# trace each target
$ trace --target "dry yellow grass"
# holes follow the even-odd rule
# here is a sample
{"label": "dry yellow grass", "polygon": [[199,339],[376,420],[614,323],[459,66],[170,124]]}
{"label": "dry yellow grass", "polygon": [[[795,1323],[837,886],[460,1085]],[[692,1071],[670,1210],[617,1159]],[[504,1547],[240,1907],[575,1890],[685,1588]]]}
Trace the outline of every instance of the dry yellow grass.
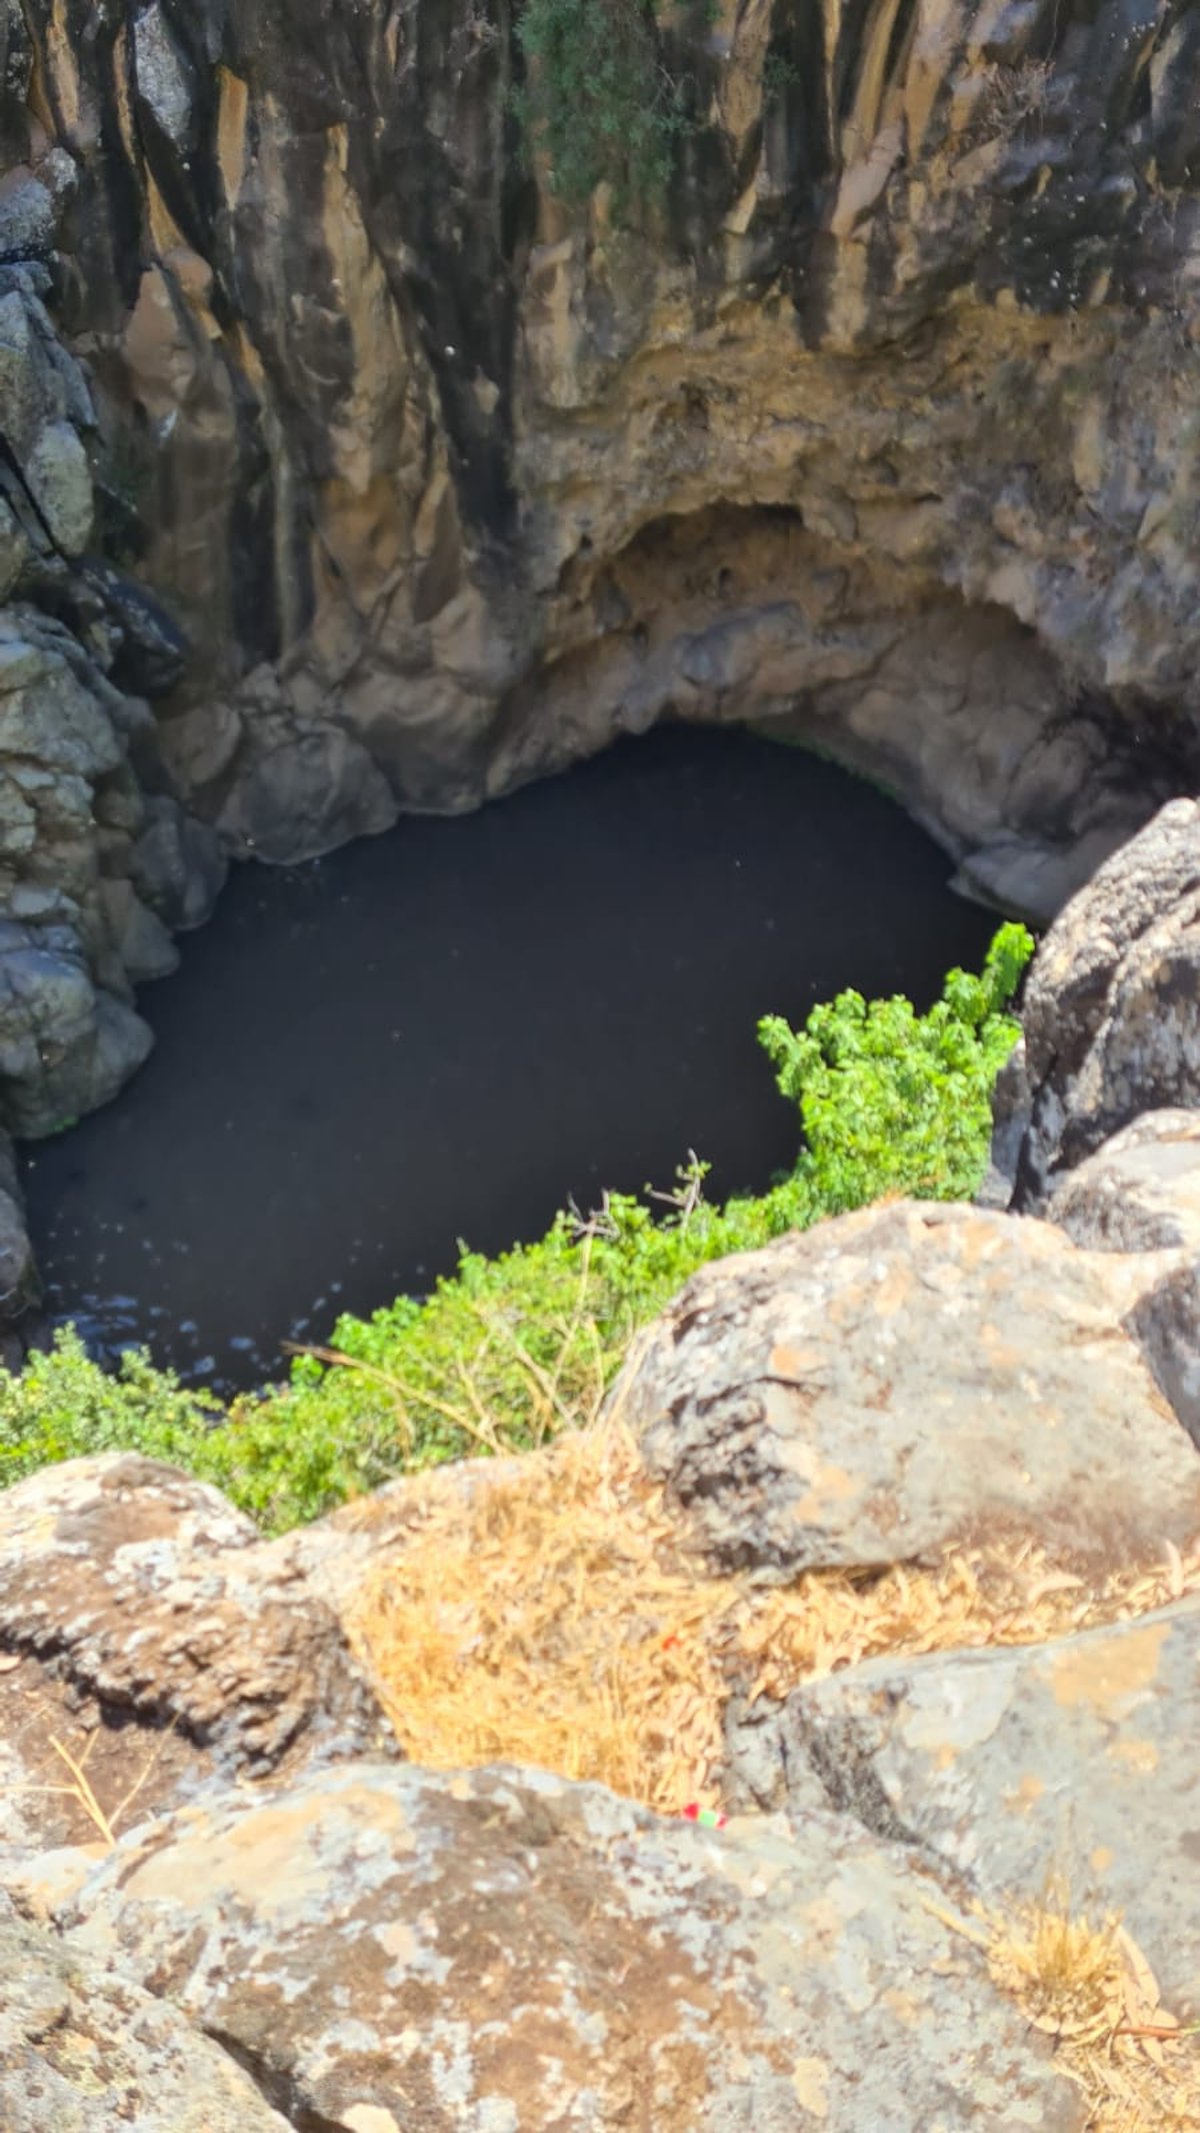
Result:
{"label": "dry yellow grass", "polygon": [[614,1428],[573,1434],[511,1478],[480,1487],[469,1506],[439,1501],[418,1534],[366,1587],[348,1626],[378,1682],[401,1742],[411,1757],[429,1767],[459,1767],[500,1760],[530,1763],[576,1778],[594,1778],[666,1812],[710,1791],[706,1773],[715,1756],[726,1689],[709,1633],[713,1614],[734,1604],[736,1588],[702,1576],[682,1557],[669,1520],[625,1436]]}
{"label": "dry yellow grass", "polygon": [[954,1550],[930,1567],[895,1566],[881,1573],[813,1572],[781,1590],[706,1575],[619,1423],[569,1435],[512,1475],[478,1488],[469,1504],[434,1488],[425,1520],[361,1591],[348,1627],[411,1758],[430,1767],[460,1767],[508,1759],[600,1781],[663,1812],[716,1801],[724,1711],[731,1692],[782,1697],[800,1681],[882,1654],[1023,1643],[1135,1615],[1200,1586],[1200,1550],[1185,1559],[1168,1547],[1160,1564],[1092,1586],[1037,1548]]}
{"label": "dry yellow grass", "polygon": [[[428,1506],[399,1553],[366,1583],[347,1626],[360,1655],[375,1676],[401,1742],[415,1762],[446,1769],[509,1760],[601,1782],[662,1812],[718,1803],[724,1712],[731,1693],[780,1698],[799,1682],[875,1656],[1029,1642],[1136,1616],[1200,1588],[1200,1545],[1185,1557],[1167,1543],[1161,1562],[1092,1585],[1035,1546],[948,1551],[939,1562],[869,1574],[809,1573],[784,1590],[706,1574],[622,1428],[613,1422],[567,1436],[508,1476],[485,1481],[466,1502],[431,1479]],[[940,1913],[983,1950],[995,1980],[1055,2042],[1056,2058],[1088,2098],[1088,2133],[1199,2133],[1200,2043],[1162,2008],[1150,1966],[1116,1919],[1074,1918],[1058,1890],[1041,1904],[972,1924]]]}
{"label": "dry yellow grass", "polygon": [[1054,2040],[1056,2065],[1082,2090],[1088,2105],[1087,2133],[1195,2133],[1200,2124],[1200,2038],[1163,2007],[1158,1983],[1144,1954],[1114,1913],[1102,1918],[1073,1912],[1065,1885],[1053,1880],[1041,1901],[1000,1913],[979,1912],[971,1923],[931,1905],[930,1910],[984,1951],[995,1984],[1018,2003],[1031,2025]]}

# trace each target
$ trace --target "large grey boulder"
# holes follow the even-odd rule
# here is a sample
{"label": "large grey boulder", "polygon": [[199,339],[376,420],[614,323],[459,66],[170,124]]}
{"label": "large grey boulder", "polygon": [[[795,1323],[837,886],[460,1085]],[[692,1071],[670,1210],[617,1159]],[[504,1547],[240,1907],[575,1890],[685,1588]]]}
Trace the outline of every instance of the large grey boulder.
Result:
{"label": "large grey boulder", "polygon": [[782,1729],[784,1763],[803,1805],[812,1796],[806,1777],[815,1771],[829,1801],[870,1828],[904,1835],[928,1855],[965,1874],[988,1903],[1038,1900],[1055,1874],[1068,1886],[1073,1907],[1099,1917],[1116,1910],[1147,1956],[1175,2011],[1200,2016],[1200,1807],[1196,1787],[1196,1744],[1200,1737],[1200,1597],[1151,1614],[1035,1647],[881,1659],[798,1688],[787,1702]]}
{"label": "large grey boulder", "polygon": [[250,2077],[216,2044],[193,2029],[175,2009],[106,1965],[63,1945],[53,1934],[0,1912],[0,2124],[6,2133],[137,2133],[288,2133],[288,2122],[268,2105]]}
{"label": "large grey boulder", "polygon": [[446,1774],[358,1763],[252,1800],[231,1791],[132,1832],[90,1875],[58,1915],[71,1951],[118,1963],[223,2040],[296,2124],[346,2133],[610,2133],[636,2126],[670,2133],[926,2133],[1082,2133],[1078,2094],[1053,2072],[1046,2046],[991,1986],[981,1957],[937,1918],[928,1897],[946,1892],[844,1817],[816,1812],[793,1834],[751,1822],[711,1834],[625,1803],[603,1789],[515,1768]]}
{"label": "large grey boulder", "polygon": [[1039,1211],[1056,1182],[1144,1112],[1175,1107],[1200,1108],[1200,801],[1178,798],[1164,807],[1149,826],[1114,855],[1061,913],[1040,947],[1028,979],[1022,1009],[1030,1114],[1016,1169],[1015,1205]]}
{"label": "large grey boulder", "polygon": [[872,1567],[929,1554],[951,1543],[1020,1535],[1099,1568],[1158,1558],[1165,1537],[1184,1542],[1200,1527],[1200,1458],[1156,1381],[1161,1351],[1170,1345],[1173,1390],[1183,1363],[1195,1361],[1195,1308],[1190,1337],[1179,1324],[1178,1293],[1196,1299],[1191,1263],[1179,1254],[1083,1253],[1057,1227],[967,1207],[898,1202],[869,1208],[701,1270],[662,1317],[618,1394],[621,1410],[710,1564],[782,1581],[821,1565]]}

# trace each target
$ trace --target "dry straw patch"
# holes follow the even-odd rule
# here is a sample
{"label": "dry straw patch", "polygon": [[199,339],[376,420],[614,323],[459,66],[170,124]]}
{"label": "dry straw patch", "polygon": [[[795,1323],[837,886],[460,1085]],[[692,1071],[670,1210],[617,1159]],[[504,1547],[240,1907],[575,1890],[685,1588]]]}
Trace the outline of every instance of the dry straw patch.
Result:
{"label": "dry straw patch", "polygon": [[429,1515],[399,1556],[370,1580],[348,1625],[359,1652],[377,1679],[400,1740],[411,1758],[427,1767],[451,1769],[509,1759],[600,1782],[667,1812],[710,1792],[726,1689],[711,1635],[712,1623],[737,1601],[734,1585],[705,1577],[684,1555],[662,1502],[623,1431],[609,1427],[571,1435],[518,1471],[478,1487],[468,1505],[432,1496]]}
{"label": "dry straw patch", "polygon": [[876,1656],[1027,1642],[1132,1617],[1200,1587],[1200,1548],[1185,1559],[1168,1545],[1161,1565],[1092,1585],[1035,1547],[952,1550],[930,1567],[896,1565],[878,1573],[812,1572],[782,1590],[708,1575],[618,1422],[565,1436],[547,1451],[476,1487],[469,1502],[431,1488],[428,1505],[401,1551],[368,1581],[349,1620],[350,1635],[376,1680],[409,1757],[430,1768],[459,1768],[510,1759],[601,1782],[662,1812],[675,1812],[691,1801],[717,1806],[725,1706],[733,1692],[780,1698],[800,1682]]}
{"label": "dry straw patch", "polygon": [[[402,1744],[415,1762],[440,1769],[512,1760],[599,1782],[668,1814],[690,1802],[718,1806],[724,1711],[731,1693],[780,1698],[799,1682],[875,1656],[1024,1643],[1134,1617],[1200,1588],[1200,1545],[1185,1557],[1167,1543],[1161,1564],[1091,1584],[1034,1546],[948,1551],[939,1562],[866,1574],[811,1572],[783,1590],[707,1574],[641,1463],[629,1433],[612,1423],[564,1437],[550,1449],[479,1482],[467,1500],[428,1480],[427,1501],[401,1551],[366,1584],[348,1626],[359,1654],[374,1674]],[[929,1906],[984,1953],[995,1982],[1054,2043],[1056,2061],[1088,2099],[1087,2133],[1196,2133],[1200,2125],[1200,2039],[1165,2011],[1149,1963],[1116,1918],[1073,1917],[1064,1892],[1052,1888],[1041,1904],[968,1921]]]}
{"label": "dry straw patch", "polygon": [[1195,2133],[1200,2123],[1200,2045],[1195,2026],[1185,2027],[1162,2005],[1158,1983],[1144,1954],[1114,1913],[1100,1919],[1072,1911],[1066,1884],[1055,1879],[1040,1902],[1002,1913],[979,1910],[970,1923],[930,1903],[933,1913],[983,1951],[995,1983],[1018,2003],[1031,2025],[1054,2040],[1056,2065],[1082,2090],[1088,2104],[1087,2133]]}

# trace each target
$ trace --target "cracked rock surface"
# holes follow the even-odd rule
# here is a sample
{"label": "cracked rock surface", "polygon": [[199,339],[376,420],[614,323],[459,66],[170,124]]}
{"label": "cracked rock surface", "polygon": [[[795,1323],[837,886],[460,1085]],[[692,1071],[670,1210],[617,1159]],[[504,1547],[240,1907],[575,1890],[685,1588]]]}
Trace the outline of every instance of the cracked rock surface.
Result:
{"label": "cracked rock surface", "polygon": [[1119,1564],[1200,1529],[1200,1463],[1180,1416],[1160,1387],[1170,1332],[1179,1333],[1174,1388],[1191,1349],[1176,1292],[1194,1294],[1188,1255],[1082,1252],[1056,1227],[979,1209],[900,1202],[862,1210],[701,1270],[664,1315],[622,1389],[622,1412],[710,1563],[781,1582],[808,1568],[878,1565],[911,1559],[948,1545],[1014,1535],[1050,1540],[1094,1567]]}
{"label": "cracked rock surface", "polygon": [[1200,1720],[1200,1601],[1191,1597],[1170,1608],[1036,1647],[943,1654],[898,1663],[885,1658],[797,1690],[785,1708],[782,1732],[788,1766],[816,1769],[828,1799],[870,1827],[902,1831],[930,1857],[967,1875],[986,1900],[1037,1899],[1052,1874],[1063,1876],[1075,1908],[1118,1912],[1141,1946],[1153,1949],[1156,1974],[1182,2015],[1200,2014],[1200,1808],[1194,1804],[1194,1752]]}
{"label": "cracked rock surface", "polygon": [[194,2029],[175,2008],[56,1937],[0,1912],[0,2124],[10,2133],[112,2133],[115,2127],[136,2127],[138,2133],[286,2133],[287,2121],[267,2105],[256,2085],[228,2054]]}
{"label": "cracked rock surface", "polygon": [[816,1814],[794,1836],[751,1823],[712,1836],[654,1816],[603,1791],[534,1772],[497,1769],[455,1777],[362,1764],[298,1783],[279,1799],[217,1799],[133,1834],[86,1881],[60,1917],[68,1949],[120,1962],[229,2044],[295,2121],[342,2129],[582,2129],[641,2127],[663,2133],[789,2133],[802,2126],[985,2129],[1074,2133],[1083,2125],[1078,2096],[1051,2070],[1045,2049],[990,1983],[977,1955],[934,1917],[902,1859],[838,1816]]}
{"label": "cracked rock surface", "polygon": [[85,1762],[108,1809],[127,1799],[122,1826],[218,1777],[260,1777],[364,1752],[394,1753],[391,1733],[329,1607],[259,1542],[255,1527],[211,1488],[148,1459],[116,1453],[50,1467],[0,1494],[0,1704],[4,1717],[0,1762],[0,1841],[12,1861],[27,1847],[59,1846],[97,1835],[71,1792],[63,1750]]}

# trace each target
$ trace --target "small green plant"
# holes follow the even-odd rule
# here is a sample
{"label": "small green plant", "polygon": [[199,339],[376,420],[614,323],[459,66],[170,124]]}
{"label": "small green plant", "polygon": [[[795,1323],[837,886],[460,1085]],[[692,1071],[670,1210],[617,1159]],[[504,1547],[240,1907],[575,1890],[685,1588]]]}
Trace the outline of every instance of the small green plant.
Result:
{"label": "small green plant", "polygon": [[799,1164],[814,1197],[825,1212],[842,1212],[892,1190],[931,1198],[969,1199],[978,1188],[986,1162],[992,1088],[1020,1030],[1005,1011],[1035,944],[1025,927],[1010,923],[997,933],[980,978],[956,968],[948,975],[942,997],[924,1017],[902,996],[868,1002],[852,990],[813,1010],[802,1034],[776,1016],[760,1022],[759,1037],[775,1066],[780,1092],[799,1105],[806,1148]]}
{"label": "small green plant", "polygon": [[15,1376],[0,1370],[0,1481],[13,1481],[52,1461],[120,1447],[167,1460],[215,1484],[270,1532],[294,1526],[399,1474],[468,1455],[530,1449],[596,1415],[636,1336],[701,1265],[894,1191],[939,1198],[970,1197],[987,1161],[991,1088],[1018,1031],[1005,1009],[1033,946],[1023,927],[1007,926],[998,934],[980,976],[951,971],[941,999],[923,1016],[904,998],[867,1002],[853,991],[813,1010],[802,1033],[771,1016],[759,1028],[782,1092],[799,1110],[804,1142],[793,1171],[766,1193],[713,1205],[703,1197],[705,1166],[692,1158],[662,1212],[634,1196],[610,1193],[592,1216],[561,1212],[544,1237],[491,1259],[463,1250],[457,1271],[423,1300],[404,1296],[367,1319],[344,1315],[327,1346],[298,1356],[288,1385],[225,1405],[189,1390],[139,1352],[125,1357],[116,1376],[99,1368],[70,1329]]}
{"label": "small green plant", "polygon": [[662,193],[670,175],[677,143],[688,127],[683,84],[671,75],[661,57],[653,0],[525,0],[516,32],[527,67],[527,80],[514,101],[531,150],[545,157],[550,188],[568,202],[582,203],[605,181],[612,187],[617,214]]}
{"label": "small green plant", "polygon": [[796,62],[775,51],[767,53],[763,63],[762,80],[764,90],[768,95],[782,92],[791,87],[799,87],[804,79],[802,71]]}

